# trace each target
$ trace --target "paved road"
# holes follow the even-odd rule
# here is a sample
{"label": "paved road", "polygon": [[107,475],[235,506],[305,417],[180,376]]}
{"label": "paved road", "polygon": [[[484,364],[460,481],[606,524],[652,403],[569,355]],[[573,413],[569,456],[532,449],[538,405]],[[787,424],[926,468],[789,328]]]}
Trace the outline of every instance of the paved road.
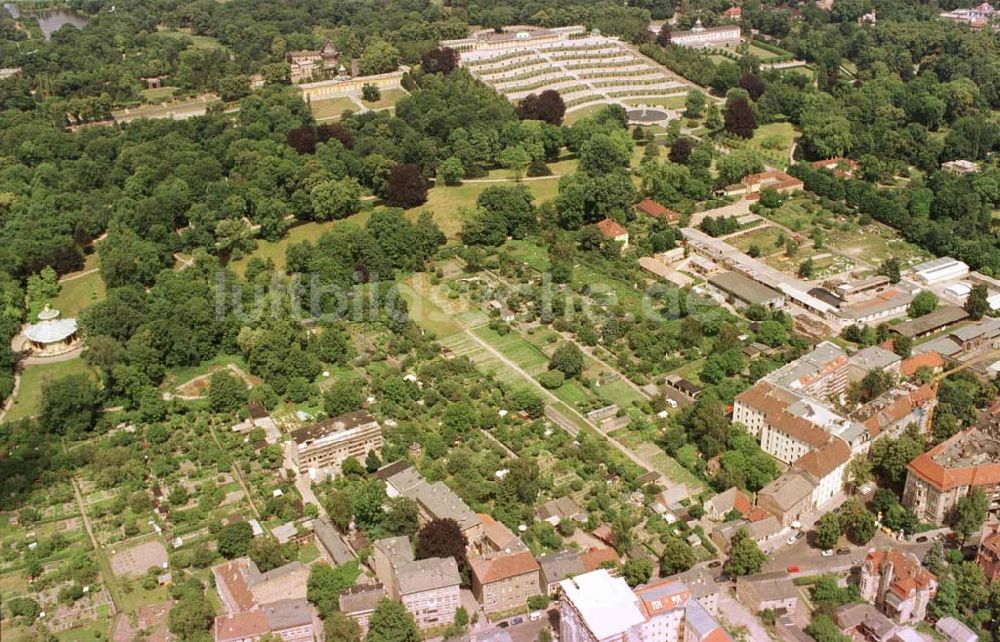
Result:
{"label": "paved road", "polygon": [[809,575],[827,573],[844,573],[860,563],[870,549],[889,548],[911,552],[921,560],[930,548],[933,542],[919,543],[895,540],[880,532],[867,545],[859,546],[844,544],[837,548],[849,548],[852,554],[823,557],[821,551],[809,545],[808,538],[803,538],[791,546],[785,545],[771,555],[764,568],[764,572],[783,571],[792,565],[799,566],[801,575]]}

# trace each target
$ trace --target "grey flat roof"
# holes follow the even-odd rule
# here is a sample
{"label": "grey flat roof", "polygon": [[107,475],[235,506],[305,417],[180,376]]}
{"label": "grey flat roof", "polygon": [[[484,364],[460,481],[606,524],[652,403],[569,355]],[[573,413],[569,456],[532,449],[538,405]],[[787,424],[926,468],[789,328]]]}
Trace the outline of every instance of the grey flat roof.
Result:
{"label": "grey flat roof", "polygon": [[341,592],[338,597],[339,609],[346,614],[358,613],[362,613],[374,610],[380,600],[386,596],[383,584],[377,583],[375,584],[368,584],[358,585]]}
{"label": "grey flat roof", "polygon": [[760,304],[765,305],[772,301],[783,298],[781,293],[767,286],[736,272],[728,271],[708,278],[710,284],[750,304]]}
{"label": "grey flat roof", "polygon": [[354,412],[324,420],[295,430],[291,432],[292,440],[300,444],[334,433],[347,431],[376,421],[365,409]]}
{"label": "grey flat roof", "polygon": [[428,558],[416,561],[406,562],[395,567],[396,578],[400,593],[405,595],[454,586],[458,586],[461,582],[456,561],[451,557],[446,558]]}
{"label": "grey flat roof", "polygon": [[262,608],[269,627],[273,631],[279,631],[290,628],[302,626],[312,623],[312,613],[309,602],[304,598],[298,599],[285,599],[263,606]]}
{"label": "grey flat roof", "polygon": [[866,370],[879,369],[883,369],[902,360],[898,355],[879,346],[871,346],[861,350],[850,357],[849,362],[852,365]]}

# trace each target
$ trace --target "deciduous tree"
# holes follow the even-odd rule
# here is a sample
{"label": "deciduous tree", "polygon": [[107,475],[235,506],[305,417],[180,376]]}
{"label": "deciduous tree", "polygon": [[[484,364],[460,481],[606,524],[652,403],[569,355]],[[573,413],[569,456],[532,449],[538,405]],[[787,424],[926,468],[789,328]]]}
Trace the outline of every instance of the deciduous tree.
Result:
{"label": "deciduous tree", "polygon": [[389,176],[386,191],[386,203],[391,206],[407,209],[423,204],[427,199],[427,184],[418,165],[405,163],[394,166]]}
{"label": "deciduous tree", "polygon": [[724,119],[725,129],[729,132],[741,138],[748,139],[752,137],[757,126],[756,117],[750,104],[747,100],[742,98],[732,101],[726,108],[724,114]]}

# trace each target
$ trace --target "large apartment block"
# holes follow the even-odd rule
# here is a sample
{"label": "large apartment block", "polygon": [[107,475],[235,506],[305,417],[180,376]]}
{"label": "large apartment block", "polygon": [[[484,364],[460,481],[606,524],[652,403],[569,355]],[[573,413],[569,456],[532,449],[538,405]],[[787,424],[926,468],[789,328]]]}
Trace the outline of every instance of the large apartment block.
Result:
{"label": "large apartment block", "polygon": [[383,442],[381,425],[366,411],[361,410],[329,419],[296,430],[291,433],[293,459],[301,474],[328,469],[338,470],[346,459],[352,457],[362,461],[369,451],[381,452]]}
{"label": "large apartment block", "polygon": [[989,501],[989,510],[993,512],[1000,508],[1000,405],[991,412],[984,414],[977,426],[956,434],[915,459],[909,465],[903,495],[903,504],[914,511],[921,520],[937,523],[943,523],[960,498],[966,496],[975,488],[982,489]]}
{"label": "large apartment block", "polygon": [[472,570],[472,592],[486,613],[500,613],[522,608],[530,597],[541,594],[539,579],[539,564],[528,550],[514,552],[502,551],[483,558],[470,558]]}
{"label": "large apartment block", "polygon": [[415,561],[409,538],[402,536],[379,540],[374,543],[373,557],[377,576],[384,586],[389,597],[403,603],[421,629],[428,629],[451,624],[460,605],[460,587],[461,579],[454,558],[429,558]]}
{"label": "large apartment block", "polygon": [[561,581],[560,624],[560,639],[564,642],[731,642],[731,638],[683,583],[667,580],[632,590],[622,578],[615,578],[603,569]]}
{"label": "large apartment block", "polygon": [[432,483],[427,482],[416,469],[412,468],[404,459],[382,467],[374,476],[386,481],[386,490],[389,497],[397,497],[404,496],[414,500],[418,506],[420,519],[422,523],[436,519],[452,519],[457,523],[466,537],[471,552],[483,537],[484,527],[480,516],[473,512],[465,502],[444,483],[440,481]]}

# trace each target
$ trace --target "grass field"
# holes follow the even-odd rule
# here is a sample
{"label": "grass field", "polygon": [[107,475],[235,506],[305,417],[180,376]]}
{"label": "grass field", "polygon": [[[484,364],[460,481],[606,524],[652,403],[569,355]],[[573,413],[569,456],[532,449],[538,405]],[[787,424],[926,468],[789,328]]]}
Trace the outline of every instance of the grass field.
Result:
{"label": "grass field", "polygon": [[360,110],[357,104],[353,102],[350,98],[342,97],[313,101],[310,102],[310,108],[316,121],[331,120],[339,118],[346,111],[351,110],[356,112]]}
{"label": "grass field", "polygon": [[687,94],[679,94],[681,95],[656,98],[635,98],[623,100],[628,106],[641,105],[658,106],[670,109],[679,109],[685,107]]}
{"label": "grass field", "polygon": [[751,148],[755,149],[764,155],[772,163],[781,167],[787,167],[792,147],[799,135],[791,123],[771,123],[759,127],[754,131],[754,135],[747,144]]}
{"label": "grass field", "polygon": [[163,105],[146,105],[126,110],[116,110],[112,112],[113,117],[118,120],[129,118],[168,118],[171,114],[181,111],[193,111],[201,109],[219,101],[218,97],[198,97],[185,100],[167,103]]}
{"label": "grass field", "polygon": [[161,87],[154,89],[146,89],[139,92],[142,97],[149,103],[160,103],[169,100],[178,89],[175,87]]}
{"label": "grass field", "polygon": [[379,110],[392,107],[402,98],[408,94],[404,89],[382,89],[380,100],[372,103],[362,100],[363,104],[370,109],[375,110]]}
{"label": "grass field", "polygon": [[569,125],[585,117],[594,115],[607,105],[604,103],[591,105],[572,111],[567,112],[564,119],[564,124]]}
{"label": "grass field", "polygon": [[833,213],[826,210],[808,196],[800,196],[787,199],[776,209],[767,211],[766,217],[796,232],[807,232],[812,225],[821,224],[828,226],[833,224],[835,217]]}
{"label": "grass field", "polygon": [[445,313],[442,308],[434,299],[432,293],[432,288],[427,273],[413,273],[402,283],[401,292],[408,304],[410,315],[419,326],[435,334],[439,340],[461,332],[462,328],[454,319],[453,315]]}
{"label": "grass field", "polygon": [[781,251],[777,243],[783,231],[773,226],[767,225],[733,237],[727,238],[726,242],[730,244],[744,252],[748,250],[751,245],[755,245],[761,250],[761,256],[766,256]]}
{"label": "grass field", "polygon": [[904,266],[911,266],[932,257],[928,252],[900,238],[897,232],[886,226],[876,223],[856,230],[848,231],[834,231],[828,235],[827,245],[835,247],[845,254],[875,265],[890,257],[898,257]]}
{"label": "grass field", "polygon": [[[64,317],[76,317],[85,308],[105,298],[105,286],[99,271],[60,282],[60,293],[52,302],[52,306],[60,311]],[[87,258],[84,268],[78,275],[98,267],[98,259],[96,254],[91,254]],[[66,277],[72,277],[75,275],[71,274]]]}
{"label": "grass field", "polygon": [[[477,198],[487,188],[494,185],[514,184],[513,181],[483,182],[479,183],[467,182],[457,186],[448,186],[440,185],[429,190],[427,202],[408,211],[413,215],[428,208],[433,214],[435,220],[445,234],[450,238],[455,238],[460,230],[465,219],[460,215],[461,208],[473,208]],[[536,205],[547,200],[552,200],[557,196],[559,178],[554,176],[536,179],[522,181],[534,196]]]}
{"label": "grass field", "polygon": [[612,437],[641,456],[654,466],[656,470],[674,482],[686,484],[692,491],[697,492],[704,488],[704,484],[692,473],[686,469],[655,444],[650,442],[647,437],[641,433],[624,428],[611,433]]}
{"label": "grass field", "polygon": [[186,39],[191,40],[193,44],[193,48],[199,49],[220,48],[224,46],[215,38],[206,36],[196,35],[179,30],[161,29],[156,33],[169,37],[179,39]]}
{"label": "grass field", "polygon": [[[763,62],[766,62],[778,56],[778,55],[755,45],[751,44],[749,46],[749,53],[755,56]],[[734,53],[738,53],[740,45],[734,44],[726,44],[715,48],[725,49]]]}
{"label": "grass field", "polygon": [[52,380],[73,374],[87,373],[96,376],[93,370],[80,358],[55,363],[27,366],[21,375],[20,387],[9,412],[4,419],[5,423],[37,415],[41,409],[41,400],[42,390],[46,383]]}

